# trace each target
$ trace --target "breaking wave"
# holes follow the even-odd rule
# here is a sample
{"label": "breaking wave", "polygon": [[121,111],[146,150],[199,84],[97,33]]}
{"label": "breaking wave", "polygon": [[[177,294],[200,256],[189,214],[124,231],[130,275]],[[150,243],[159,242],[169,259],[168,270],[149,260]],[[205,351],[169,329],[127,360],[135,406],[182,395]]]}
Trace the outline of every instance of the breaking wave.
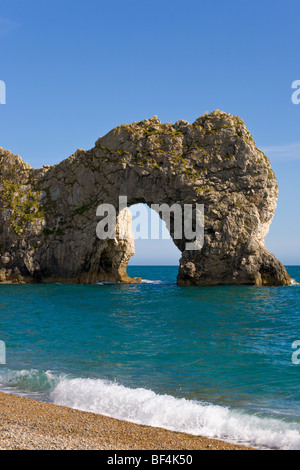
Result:
{"label": "breaking wave", "polygon": [[204,402],[188,400],[183,398],[176,398],[170,395],[160,395],[150,390],[142,388],[129,388],[114,382],[99,379],[75,378],[65,374],[60,374],[49,371],[28,370],[16,371],[8,370],[1,370],[0,377],[0,384],[1,390],[11,393],[24,395],[35,398],[37,394],[56,404],[104,415],[136,423],[223,440],[230,442],[246,444],[260,448],[274,448],[288,450],[300,450],[300,424],[295,422],[288,422],[282,419],[251,414],[246,412]]}

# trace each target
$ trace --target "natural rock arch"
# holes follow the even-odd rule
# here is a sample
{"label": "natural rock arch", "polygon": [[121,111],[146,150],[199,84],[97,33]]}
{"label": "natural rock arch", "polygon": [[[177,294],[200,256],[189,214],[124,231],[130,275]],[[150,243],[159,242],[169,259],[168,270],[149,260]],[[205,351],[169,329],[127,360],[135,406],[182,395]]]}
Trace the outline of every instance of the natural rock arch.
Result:
{"label": "natural rock arch", "polygon": [[119,126],[97,141],[93,150],[79,150],[59,164],[34,170],[19,157],[0,149],[0,222],[2,229],[0,233],[0,282],[48,282],[89,283],[104,281],[131,282],[126,272],[128,261],[135,251],[132,236],[125,240],[99,240],[96,235],[96,207],[102,203],[109,203],[118,208],[119,196],[127,196],[129,206],[141,202],[148,204],[205,204],[205,230],[204,245],[202,251],[185,251],[186,239],[173,241],[182,252],[177,284],[185,285],[249,284],[254,285],[288,285],[291,280],[282,264],[265,248],[264,241],[274,214],[278,193],[276,179],[267,157],[256,147],[251,135],[240,118],[218,111],[198,118],[193,125],[181,120],[174,124],[162,124],[156,117],[140,122]]}

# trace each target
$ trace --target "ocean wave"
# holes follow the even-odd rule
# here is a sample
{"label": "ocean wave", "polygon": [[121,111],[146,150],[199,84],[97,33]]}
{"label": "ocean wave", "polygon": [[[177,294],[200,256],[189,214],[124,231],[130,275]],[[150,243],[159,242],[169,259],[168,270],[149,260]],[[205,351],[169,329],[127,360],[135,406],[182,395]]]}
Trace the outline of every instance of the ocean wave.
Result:
{"label": "ocean wave", "polygon": [[142,388],[129,388],[114,382],[101,379],[75,378],[65,374],[60,374],[49,371],[40,371],[32,369],[19,371],[5,370],[0,372],[0,388],[4,391],[10,390],[14,393],[35,397],[36,392],[47,392],[48,401],[59,405],[103,415],[135,423],[212,438],[253,446],[259,448],[290,450],[300,450],[300,424],[291,422],[287,422],[279,418],[273,418],[260,416],[218,405],[199,401],[194,401],[183,398],[176,398],[170,395],[160,395],[150,390]]}
{"label": "ocean wave", "polygon": [[37,393],[49,392],[54,389],[57,384],[62,380],[67,378],[67,374],[61,374],[50,371],[43,371],[34,369],[24,370],[14,370],[5,368],[0,370],[0,389],[3,391],[12,390],[16,392],[27,392],[28,395],[32,392],[39,392]]}
{"label": "ocean wave", "polygon": [[296,423],[288,423],[279,419],[262,417],[235,410],[225,407],[208,403],[176,398],[169,395],[160,395],[150,390],[140,388],[132,389],[119,384],[99,379],[90,379],[76,378],[74,379],[62,379],[51,392],[51,401],[57,404],[104,415],[140,424],[163,428],[176,431],[239,443],[247,444],[261,448],[275,448],[288,450],[295,449],[300,450],[300,426]]}
{"label": "ocean wave", "polygon": [[142,281],[141,282],[145,284],[162,284],[165,282],[161,280],[152,280],[142,279]]}
{"label": "ocean wave", "polygon": [[98,282],[93,285],[100,285],[98,286],[103,285],[118,285],[118,283],[117,282],[107,281],[101,281],[103,282]]}

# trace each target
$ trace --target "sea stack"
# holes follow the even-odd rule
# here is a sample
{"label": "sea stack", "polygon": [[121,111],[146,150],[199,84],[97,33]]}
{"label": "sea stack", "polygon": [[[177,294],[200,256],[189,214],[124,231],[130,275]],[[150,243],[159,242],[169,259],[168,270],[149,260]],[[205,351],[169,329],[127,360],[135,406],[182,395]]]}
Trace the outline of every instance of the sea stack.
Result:
{"label": "sea stack", "polygon": [[197,119],[192,125],[182,119],[174,124],[162,124],[156,116],[143,121],[117,127],[99,139],[91,150],[79,150],[59,164],[34,170],[18,156],[0,148],[0,283],[46,282],[77,283],[92,283],[104,281],[133,282],[126,274],[127,263],[134,253],[134,243],[130,225],[126,226],[127,239],[100,240],[96,234],[97,219],[96,210],[99,205],[105,203],[113,204],[118,210],[119,196],[127,196],[128,206],[136,203],[157,204],[203,204],[205,208],[204,248],[197,251],[187,251],[185,238],[173,240],[182,253],[177,281],[182,286],[244,285],[269,286],[282,286],[291,284],[291,280],[284,267],[266,248],[264,244],[274,213],[278,196],[278,186],[268,158],[257,147],[244,122],[238,117],[219,111],[215,111]]}

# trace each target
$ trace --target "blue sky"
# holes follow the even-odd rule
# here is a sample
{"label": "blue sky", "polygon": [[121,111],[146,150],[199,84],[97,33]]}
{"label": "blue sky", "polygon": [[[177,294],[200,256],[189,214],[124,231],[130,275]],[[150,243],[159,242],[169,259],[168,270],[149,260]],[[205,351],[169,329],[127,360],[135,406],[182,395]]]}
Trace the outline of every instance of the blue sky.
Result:
{"label": "blue sky", "polygon": [[[295,0],[226,1],[162,0],[142,1],[46,0],[0,0],[0,80],[5,81],[7,89],[7,105],[0,105],[0,146],[20,155],[34,167],[57,163],[74,152],[78,148],[91,148],[96,140],[118,124],[141,120],[156,115],[164,122],[174,122],[181,118],[192,122],[205,112],[220,109],[243,118],[259,147],[266,150],[278,179],[280,194],[278,207],[266,244],[285,264],[300,264],[299,178],[300,162],[300,106],[293,105],[291,99],[293,81],[300,79],[299,60],[299,2]],[[150,242],[147,247],[137,244],[137,252],[133,261],[137,264],[147,261],[147,254],[151,253],[152,262],[172,264],[178,261],[177,251],[167,242],[158,247]]]}

